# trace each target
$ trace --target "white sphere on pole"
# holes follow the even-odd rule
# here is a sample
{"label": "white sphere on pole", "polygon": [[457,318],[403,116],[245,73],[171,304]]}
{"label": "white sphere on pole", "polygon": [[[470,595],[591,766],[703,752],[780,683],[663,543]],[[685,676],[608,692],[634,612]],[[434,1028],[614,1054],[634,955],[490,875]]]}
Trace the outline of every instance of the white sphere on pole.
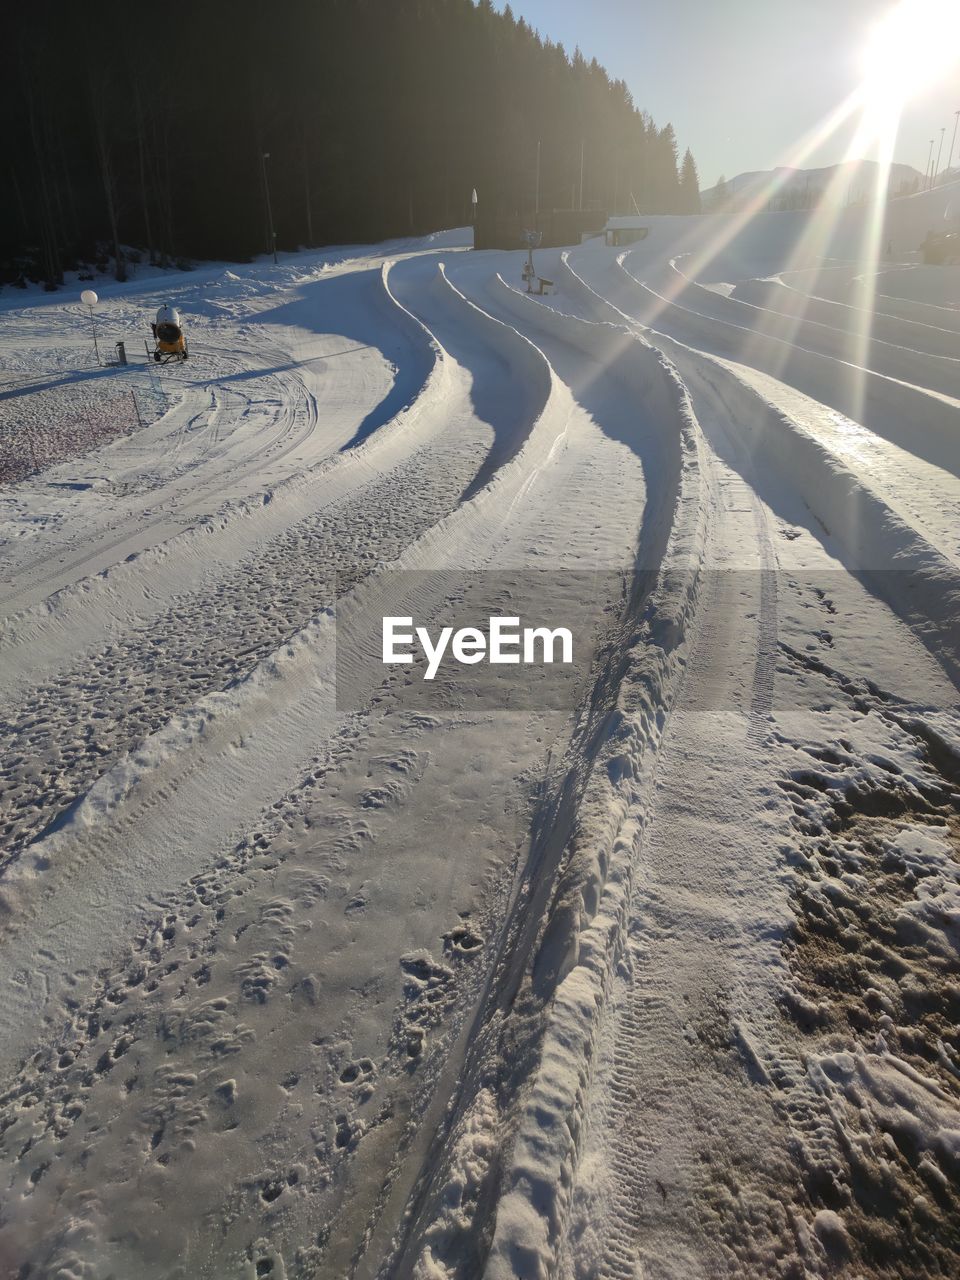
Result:
{"label": "white sphere on pole", "polygon": [[98,301],[98,296],[96,292],[92,290],[84,290],[81,295],[81,302],[90,307],[94,306]]}

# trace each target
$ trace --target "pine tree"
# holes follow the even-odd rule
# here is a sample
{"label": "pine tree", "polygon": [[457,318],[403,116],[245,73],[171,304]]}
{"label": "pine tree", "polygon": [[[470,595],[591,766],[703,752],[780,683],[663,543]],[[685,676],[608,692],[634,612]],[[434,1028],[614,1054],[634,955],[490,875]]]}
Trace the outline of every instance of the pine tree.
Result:
{"label": "pine tree", "polygon": [[680,179],[680,212],[688,214],[699,214],[701,210],[701,204],[698,172],[691,151],[687,147],[682,163]]}
{"label": "pine tree", "polygon": [[[24,272],[55,287],[66,267],[91,258],[98,242],[109,242],[122,273],[121,242],[154,249],[161,263],[181,256],[239,259],[263,252],[265,219],[262,154],[269,151],[270,195],[279,247],[372,240],[466,223],[472,187],[488,215],[528,217],[536,201],[538,149],[540,207],[678,213],[689,198],[678,178],[676,138],[636,107],[628,89],[578,48],[571,55],[491,0],[288,0],[275,15],[258,0],[231,0],[229,23],[221,3],[195,4],[173,59],[157,36],[155,8],[100,0],[97,30],[123,33],[118,57],[100,58],[87,13],[72,0],[34,0],[12,8],[3,32],[21,70],[0,80],[0,105],[5,123],[0,160],[11,198],[0,202],[0,282]],[[211,61],[230,69],[229,91],[210,73]]]}
{"label": "pine tree", "polygon": [[655,142],[654,201],[654,211],[658,213],[681,212],[679,181],[677,163],[677,145],[673,125],[669,123],[657,133]]}

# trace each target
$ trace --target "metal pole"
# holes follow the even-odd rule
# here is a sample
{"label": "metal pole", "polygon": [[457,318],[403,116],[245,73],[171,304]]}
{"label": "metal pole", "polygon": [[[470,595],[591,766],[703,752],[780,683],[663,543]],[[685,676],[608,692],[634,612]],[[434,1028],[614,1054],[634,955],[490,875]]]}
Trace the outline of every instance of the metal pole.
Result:
{"label": "metal pole", "polygon": [[260,151],[260,179],[264,187],[264,204],[268,213],[266,216],[266,239],[268,239],[268,251],[270,247],[270,213],[269,215],[270,203],[269,188],[266,184],[266,156],[268,152]]}
{"label": "metal pole", "polygon": [[539,215],[540,207],[540,187],[541,165],[541,140],[538,138],[537,147],[535,210],[537,216]]}
{"label": "metal pole", "polygon": [[948,168],[952,167],[953,154],[956,142],[957,134],[957,127],[960,122],[960,108],[955,113],[955,124],[952,139],[950,152],[948,160]]}
{"label": "metal pole", "polygon": [[266,162],[270,157],[270,153],[261,153],[261,158],[267,213],[269,237],[268,252],[272,249],[274,265],[277,265],[276,234],[273,223],[272,208]]}
{"label": "metal pole", "polygon": [[308,243],[308,247],[313,247],[313,238],[312,205],[311,195],[310,172],[307,157],[306,146],[304,143],[303,157],[304,155],[304,180],[306,204]]}
{"label": "metal pole", "polygon": [[579,193],[579,210],[583,211],[583,182],[584,160],[584,140],[581,138],[580,159],[580,170]]}
{"label": "metal pole", "polygon": [[96,358],[98,366],[101,364],[99,354],[96,329],[93,307],[88,307],[91,324]]}
{"label": "metal pole", "polygon": [[945,132],[945,126],[941,128],[941,137],[938,151],[936,167],[934,171],[934,182],[939,174],[940,168],[940,163]]}
{"label": "metal pole", "polygon": [[934,143],[934,139],[930,139],[927,168],[925,174],[925,189],[930,189],[932,168],[932,159]]}

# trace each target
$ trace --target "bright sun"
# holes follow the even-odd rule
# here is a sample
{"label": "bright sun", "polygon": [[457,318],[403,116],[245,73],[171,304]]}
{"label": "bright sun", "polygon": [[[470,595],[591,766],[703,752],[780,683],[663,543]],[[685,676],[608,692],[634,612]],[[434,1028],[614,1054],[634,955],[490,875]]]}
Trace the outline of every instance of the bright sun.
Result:
{"label": "bright sun", "polygon": [[953,65],[960,64],[960,0],[901,0],[872,29],[862,59],[863,80],[862,89],[865,110],[878,117],[900,111],[905,103],[924,89],[941,81]]}

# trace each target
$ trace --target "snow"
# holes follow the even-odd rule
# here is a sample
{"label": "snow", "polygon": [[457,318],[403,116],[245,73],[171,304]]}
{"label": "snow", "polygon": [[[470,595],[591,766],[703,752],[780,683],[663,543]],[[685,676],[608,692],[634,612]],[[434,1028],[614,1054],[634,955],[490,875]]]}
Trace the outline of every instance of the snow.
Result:
{"label": "snow", "polygon": [[[0,299],[0,431],[49,446],[35,473],[0,487],[0,834],[0,1055],[5,1071],[0,1140],[5,1199],[0,1255],[38,1275],[540,1277],[683,1277],[869,1274],[879,1252],[913,1257],[917,1276],[955,1270],[960,1067],[956,1030],[960,801],[960,276],[916,262],[915,246],[954,196],[948,187],[890,204],[886,232],[897,259],[865,262],[857,252],[865,212],[848,208],[817,238],[806,214],[649,219],[650,237],[625,251],[596,241],[535,257],[558,288],[542,299],[522,292],[523,252],[469,252],[469,231],[162,276],[97,286],[104,347],[126,335],[130,367],[94,367],[87,318],[73,298],[30,294]],[[566,685],[539,670],[514,687],[486,663],[430,680],[378,661],[383,615],[412,617],[432,634],[548,606],[578,637]],[[191,360],[155,371],[137,355],[135,334],[166,300],[182,313]],[[76,434],[76,417],[157,383],[157,412],[98,441]]]}
{"label": "snow", "polygon": [[[821,195],[829,190],[835,193],[833,203],[845,204],[852,199],[867,199],[876,187],[879,167],[875,161],[855,160],[823,168],[798,169],[779,166],[770,170],[744,172],[726,180],[725,189],[728,196],[747,198],[772,189],[776,195],[803,194]],[[887,178],[888,189],[895,195],[902,184],[923,185],[924,176],[910,165],[892,163]],[[702,191],[702,197],[707,204],[718,195],[717,187]],[[940,180],[947,179],[948,171],[944,171]]]}

